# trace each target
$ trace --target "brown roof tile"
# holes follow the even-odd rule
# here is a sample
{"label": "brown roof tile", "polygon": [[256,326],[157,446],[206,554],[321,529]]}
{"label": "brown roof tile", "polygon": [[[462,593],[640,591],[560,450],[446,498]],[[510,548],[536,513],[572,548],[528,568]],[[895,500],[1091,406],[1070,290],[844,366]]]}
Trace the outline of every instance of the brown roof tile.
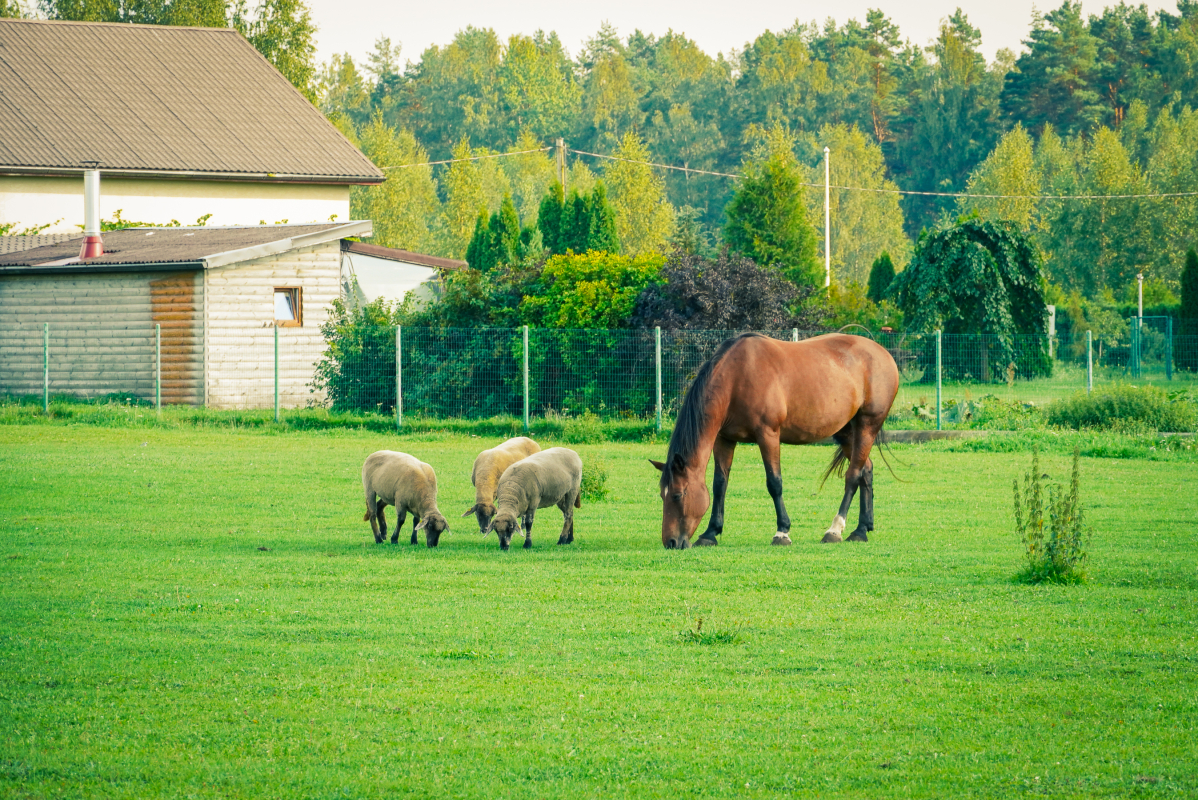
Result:
{"label": "brown roof tile", "polygon": [[356,148],[235,30],[78,22],[0,19],[0,171],[77,171],[88,167],[139,174],[201,173],[215,177],[378,184],[384,175]]}

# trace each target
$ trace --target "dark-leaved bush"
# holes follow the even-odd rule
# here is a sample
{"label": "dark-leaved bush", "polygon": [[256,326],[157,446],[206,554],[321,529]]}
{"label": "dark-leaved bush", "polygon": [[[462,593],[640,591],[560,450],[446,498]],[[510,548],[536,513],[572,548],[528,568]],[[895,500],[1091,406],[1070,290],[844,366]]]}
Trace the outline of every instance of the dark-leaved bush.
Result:
{"label": "dark-leaved bush", "polygon": [[1052,426],[1076,429],[1144,430],[1174,432],[1188,432],[1198,430],[1198,404],[1183,395],[1170,396],[1156,387],[1138,387],[1127,385],[1117,385],[1089,393],[1079,392],[1070,397],[1056,400],[1047,407],[1047,423]]}

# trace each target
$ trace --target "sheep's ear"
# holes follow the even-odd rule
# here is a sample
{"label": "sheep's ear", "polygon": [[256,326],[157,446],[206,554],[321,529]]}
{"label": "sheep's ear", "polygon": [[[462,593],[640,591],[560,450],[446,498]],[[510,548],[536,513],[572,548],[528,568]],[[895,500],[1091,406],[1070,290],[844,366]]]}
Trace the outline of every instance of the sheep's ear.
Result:
{"label": "sheep's ear", "polygon": [[415,528],[414,530],[424,530],[428,522],[428,518],[426,517],[421,520],[421,521]]}
{"label": "sheep's ear", "polygon": [[652,459],[648,459],[651,464],[659,471],[665,472],[664,471],[666,465],[662,462],[657,461]]}
{"label": "sheep's ear", "polygon": [[482,534],[484,538],[494,529],[494,524],[495,520],[493,519],[484,530]]}
{"label": "sheep's ear", "polygon": [[460,516],[465,517],[475,513],[478,508],[478,503],[469,509]]}

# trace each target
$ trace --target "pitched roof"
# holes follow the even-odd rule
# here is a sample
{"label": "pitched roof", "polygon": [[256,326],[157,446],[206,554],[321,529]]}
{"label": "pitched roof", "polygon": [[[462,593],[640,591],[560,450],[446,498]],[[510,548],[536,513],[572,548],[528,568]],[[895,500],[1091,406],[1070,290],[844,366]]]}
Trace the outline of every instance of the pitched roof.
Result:
{"label": "pitched roof", "polygon": [[467,262],[458,260],[434,256],[401,249],[381,246],[358,241],[342,240],[341,247],[343,252],[355,253],[397,262],[444,270],[459,270],[468,266]]}
{"label": "pitched roof", "polygon": [[0,173],[73,174],[88,168],[147,177],[187,177],[289,182],[380,183],[385,176],[235,30],[81,22],[0,19]]}
{"label": "pitched roof", "polygon": [[345,223],[253,226],[217,228],[133,228],[103,233],[104,255],[80,261],[80,238],[26,250],[0,254],[0,275],[72,272],[93,272],[170,270],[183,268],[198,269],[218,267],[352,236],[369,236],[373,227],[368,220]]}
{"label": "pitched roof", "polygon": [[80,231],[76,233],[48,234],[0,236],[0,254],[14,253],[45,246],[83,238],[84,234]]}

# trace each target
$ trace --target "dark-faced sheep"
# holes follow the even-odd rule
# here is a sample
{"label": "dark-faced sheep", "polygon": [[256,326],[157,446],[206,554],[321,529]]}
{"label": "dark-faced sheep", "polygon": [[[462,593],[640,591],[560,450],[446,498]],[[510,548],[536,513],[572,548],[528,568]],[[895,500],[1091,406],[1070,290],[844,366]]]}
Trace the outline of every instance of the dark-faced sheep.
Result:
{"label": "dark-faced sheep", "polygon": [[366,460],[361,472],[367,511],[363,521],[370,521],[376,543],[381,543],[386,539],[387,531],[384,509],[386,505],[393,505],[397,515],[395,529],[390,541],[396,544],[408,512],[414,515],[411,544],[417,544],[417,532],[424,529],[427,547],[436,547],[441,533],[449,527],[436,505],[437,484],[435,472],[431,466],[405,453],[384,450],[373,453]]}
{"label": "dark-faced sheep", "polygon": [[516,437],[479,454],[473,465],[471,479],[476,491],[476,503],[461,516],[475,515],[481,532],[485,532],[496,511],[494,502],[500,477],[510,465],[542,450],[536,442],[526,437]]}
{"label": "dark-faced sheep", "polygon": [[485,533],[494,530],[498,536],[501,548],[507,551],[513,534],[523,528],[525,549],[532,547],[531,532],[535,511],[555,504],[564,514],[564,523],[558,545],[573,543],[573,508],[581,508],[581,485],[582,463],[578,453],[566,448],[550,448],[517,461],[505,470],[498,481],[496,500],[496,512]]}

